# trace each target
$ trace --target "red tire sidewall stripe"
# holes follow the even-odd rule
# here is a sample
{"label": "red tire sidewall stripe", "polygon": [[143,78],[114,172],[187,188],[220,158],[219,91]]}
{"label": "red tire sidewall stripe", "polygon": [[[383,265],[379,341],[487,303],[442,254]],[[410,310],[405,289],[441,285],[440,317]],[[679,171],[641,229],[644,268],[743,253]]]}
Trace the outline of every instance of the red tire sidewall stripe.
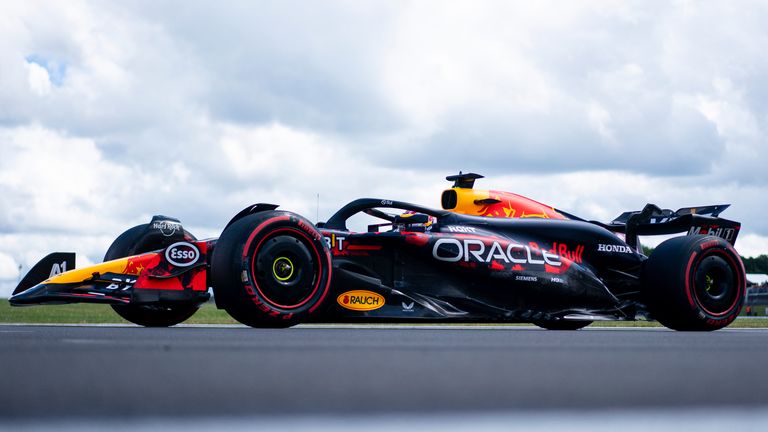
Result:
{"label": "red tire sidewall stripe", "polygon": [[247,240],[243,249],[243,258],[246,259],[248,258],[248,251],[250,250],[250,246],[254,239],[264,228],[270,224],[282,221],[286,221],[290,220],[290,216],[286,215],[269,218],[260,224],[252,231]]}
{"label": "red tire sidewall stripe", "polygon": [[[252,283],[263,299],[266,303],[272,306],[283,309],[294,309],[299,308],[304,305],[315,296],[318,290],[323,274],[320,254],[314,241],[304,232],[293,227],[285,227],[277,230],[275,232],[291,231],[302,236],[311,247],[317,261],[319,267],[319,271],[316,284],[311,293],[306,299],[297,305],[287,306],[275,303],[269,299],[260,289],[253,273],[255,269],[255,254],[250,261],[251,268],[250,270]],[[287,215],[271,217],[258,225],[251,233],[243,248],[243,259],[248,261],[251,245],[254,240],[263,229],[272,224],[284,221],[288,221],[292,218]],[[322,303],[328,292],[330,286],[331,276],[331,260],[329,252],[323,248],[325,253],[328,271],[328,276],[321,296],[313,307],[309,308],[309,313],[313,313]],[[271,237],[271,234],[261,239],[254,250],[257,250],[265,240]],[[322,239],[322,235],[318,232],[318,236]]]}
{"label": "red tire sidewall stripe", "polygon": [[328,275],[326,279],[326,283],[322,294],[318,301],[309,309],[309,313],[314,313],[317,308],[321,306],[323,302],[329,291],[331,281],[332,277],[332,264],[331,255],[329,249],[323,248],[324,252],[325,252],[328,271]]}
{"label": "red tire sidewall stripe", "polygon": [[[737,270],[743,269],[728,252],[728,249],[723,250],[709,247],[702,252],[700,257],[696,259],[699,254],[698,252],[694,252],[689,260],[686,270],[686,280],[685,278],[686,294],[690,305],[695,309],[700,309],[711,316],[719,319],[726,316],[734,310],[743,296],[744,285],[743,274]],[[733,303],[726,311],[719,313],[714,313],[705,308],[700,301],[694,289],[692,289],[691,282],[692,278],[691,269],[695,260],[698,265],[705,257],[714,254],[722,256],[728,260],[737,274],[737,294]]]}
{"label": "red tire sidewall stripe", "polygon": [[696,304],[693,299],[692,294],[690,287],[690,270],[695,259],[698,255],[698,252],[694,252],[691,256],[687,265],[685,273],[685,291],[690,305],[693,309],[697,308]]}

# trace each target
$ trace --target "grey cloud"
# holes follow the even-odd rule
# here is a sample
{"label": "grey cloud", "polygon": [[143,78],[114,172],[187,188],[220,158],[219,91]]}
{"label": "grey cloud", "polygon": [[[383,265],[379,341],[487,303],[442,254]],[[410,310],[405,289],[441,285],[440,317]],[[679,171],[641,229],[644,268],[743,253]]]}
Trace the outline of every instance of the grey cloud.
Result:
{"label": "grey cloud", "polygon": [[330,2],[316,3],[300,2],[239,2],[222,9],[207,2],[167,3],[158,7],[146,8],[146,2],[134,2],[133,9],[162,27],[201,60],[199,73],[204,74],[206,82],[198,102],[206,106],[214,118],[232,122],[256,124],[278,121],[302,128],[350,133],[379,133],[399,126],[397,115],[388,109],[376,85],[377,55],[387,42],[390,23],[396,13],[396,5],[385,2],[357,5],[344,2]]}
{"label": "grey cloud", "polygon": [[[321,215],[357,196],[379,194],[395,198],[413,197],[421,184],[461,169],[478,171],[490,176],[522,174],[534,179],[565,172],[621,171],[661,180],[688,193],[698,187],[719,188],[718,200],[729,198],[722,185],[734,188],[733,196],[744,209],[736,213],[754,231],[768,236],[768,228],[757,215],[768,210],[763,203],[744,198],[765,191],[768,179],[763,170],[768,163],[768,96],[765,17],[767,7],[757,3],[692,3],[693,13],[665,3],[587,4],[493,2],[472,4],[471,16],[439,17],[445,10],[462,4],[387,2],[228,2],[220,5],[201,1],[156,2],[134,1],[122,3],[40,4],[21,15],[29,29],[0,29],[0,55],[9,67],[0,69],[0,124],[9,128],[38,124],[63,136],[93,140],[105,161],[131,171],[129,176],[102,179],[113,194],[97,205],[71,201],[113,229],[159,212],[180,216],[188,224],[215,231],[235,212],[251,202],[271,200],[312,212],[316,192],[322,192]],[[269,160],[274,172],[238,175],[221,147],[222,125],[249,130],[273,124],[321,138],[304,152],[333,148],[333,158],[324,171],[313,171],[291,161]],[[718,132],[718,122],[706,118],[696,106],[700,98],[723,99],[713,81],[726,79],[741,96],[726,100],[755,119],[758,133],[750,138]],[[63,83],[44,98],[30,93],[23,63],[33,53],[68,64]],[[32,198],[0,185],[3,209],[20,209]],[[1,229],[16,232],[52,229],[0,216]],[[542,106],[518,96],[530,86],[544,88]],[[466,94],[440,99],[462,86],[490,91],[485,95]],[[580,210],[613,205],[596,197],[586,197]],[[187,179],[174,178],[174,163],[189,171]],[[468,38],[472,41],[441,39],[455,31]],[[682,197],[661,190],[659,198],[666,192],[673,207]],[[267,156],[270,143],[249,150]],[[403,72],[403,83],[386,75],[393,70]],[[523,74],[505,62],[524,62]],[[114,63],[117,70],[102,74],[101,68]],[[418,110],[403,102],[424,103]],[[414,46],[416,53],[398,55]],[[453,73],[467,79],[452,81]]]}
{"label": "grey cloud", "polygon": [[726,150],[713,125],[697,112],[687,109],[672,109],[664,106],[661,112],[648,112],[638,118],[621,118],[620,112],[614,125],[615,143],[608,143],[589,127],[582,113],[557,112],[550,116],[538,115],[511,115],[506,120],[501,113],[490,119],[460,117],[446,121],[450,126],[431,137],[427,143],[416,142],[394,146],[398,150],[383,157],[391,166],[404,166],[418,167],[428,160],[430,167],[450,168],[466,165],[481,166],[489,173],[550,173],[588,170],[623,170],[654,175],[704,175],[712,171],[711,163]]}

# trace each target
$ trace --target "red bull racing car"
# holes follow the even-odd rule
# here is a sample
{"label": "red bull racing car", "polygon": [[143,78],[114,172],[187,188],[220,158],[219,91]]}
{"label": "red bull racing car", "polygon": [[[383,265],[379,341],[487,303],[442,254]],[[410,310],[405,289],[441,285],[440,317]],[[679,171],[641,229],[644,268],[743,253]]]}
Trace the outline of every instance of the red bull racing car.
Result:
{"label": "red bull racing car", "polygon": [[[145,326],[171,326],[189,319],[213,292],[216,304],[241,323],[255,327],[286,327],[305,322],[529,322],[548,329],[575,330],[598,320],[654,319],[670,328],[680,330],[717,330],[730,324],[739,314],[745,294],[745,271],[739,256],[733,248],[741,224],[718,217],[728,204],[667,210],[648,203],[641,211],[626,212],[609,223],[586,220],[519,195],[498,191],[473,189],[479,174],[461,174],[447,177],[454,185],[441,194],[442,210],[393,200],[364,198],[346,204],[324,223],[313,224],[303,217],[268,204],[251,205],[232,218],[218,239],[198,240],[174,218],[158,216],[121,234],[108,249],[102,264],[74,270],[74,253],[52,253],[34,266],[16,288],[9,302],[14,306],[81,302],[108,303],[124,319]],[[663,242],[648,257],[642,253],[639,236],[684,233]],[[351,230],[350,221],[362,215],[376,220],[365,229]]]}

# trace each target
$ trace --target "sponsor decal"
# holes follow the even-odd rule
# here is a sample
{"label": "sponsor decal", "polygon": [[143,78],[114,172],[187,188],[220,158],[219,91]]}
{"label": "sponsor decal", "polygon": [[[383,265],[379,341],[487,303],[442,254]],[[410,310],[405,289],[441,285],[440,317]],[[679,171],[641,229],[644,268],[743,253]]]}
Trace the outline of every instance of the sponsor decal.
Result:
{"label": "sponsor decal", "polygon": [[137,282],[137,278],[132,278],[127,276],[120,278],[110,278],[113,282],[109,285],[104,288],[107,290],[115,290],[126,291],[133,287],[133,285]]}
{"label": "sponsor decal", "polygon": [[409,313],[413,312],[414,308],[414,302],[409,303],[401,302],[401,304],[403,312],[409,312]]}
{"label": "sponsor decal", "polygon": [[574,248],[569,248],[567,244],[560,243],[554,242],[550,251],[551,252],[565,258],[577,263],[582,263],[582,259],[584,250],[585,249],[584,245],[578,245]]}
{"label": "sponsor decal", "polygon": [[447,226],[447,228],[449,232],[460,233],[476,233],[476,228],[472,227],[460,226]]}
{"label": "sponsor decal", "polygon": [[169,237],[173,235],[178,231],[181,231],[182,227],[180,223],[171,221],[156,221],[152,223],[151,228],[154,229],[159,230],[164,236]]}
{"label": "sponsor decal", "polygon": [[516,243],[509,243],[505,247],[495,240],[487,245],[483,241],[476,239],[465,239],[461,240],[449,238],[437,240],[433,247],[433,257],[438,260],[448,262],[474,262],[487,263],[494,261],[516,264],[534,264],[547,265],[558,268],[562,263],[559,256],[551,252]]}
{"label": "sponsor decal", "polygon": [[651,218],[650,219],[650,223],[654,224],[657,223],[665,223],[675,218],[673,217],[665,217],[657,218],[653,217]]}
{"label": "sponsor decal", "polygon": [[539,280],[536,276],[524,275],[517,275],[515,278],[516,281],[536,282]]}
{"label": "sponsor decal", "polygon": [[313,225],[307,224],[304,220],[300,219],[299,218],[297,226],[311,236],[312,238],[316,240],[320,240],[322,236],[321,235]]}
{"label": "sponsor decal", "polygon": [[688,231],[688,235],[711,235],[719,237],[731,242],[735,235],[736,230],[733,228],[707,227],[698,227],[694,226]]}
{"label": "sponsor decal", "polygon": [[171,264],[178,267],[187,267],[195,264],[198,260],[200,256],[200,253],[196,246],[187,242],[177,242],[168,247],[165,252],[165,259]]}
{"label": "sponsor decal", "polygon": [[559,277],[551,277],[550,282],[555,283],[561,283],[561,284],[565,283],[564,279]]}
{"label": "sponsor decal", "polygon": [[389,206],[393,205],[393,201],[389,200],[381,200],[381,204],[384,206]]}
{"label": "sponsor decal", "polygon": [[700,247],[702,250],[705,249],[712,247],[715,247],[719,245],[719,242],[715,240],[711,240],[713,241],[708,241],[701,244]]}
{"label": "sponsor decal", "polygon": [[334,250],[342,251],[344,248],[344,243],[346,239],[345,237],[337,236],[332,233],[330,237],[324,237],[325,242],[329,249]]}
{"label": "sponsor decal", "polygon": [[633,253],[632,248],[626,245],[599,244],[597,250],[600,252],[607,252],[628,253]]}
{"label": "sponsor decal", "polygon": [[347,309],[357,311],[369,311],[381,308],[385,305],[385,298],[379,294],[365,290],[354,290],[343,293],[337,297],[337,303],[341,306]]}
{"label": "sponsor decal", "polygon": [[62,261],[61,263],[54,263],[51,269],[50,273],[49,278],[51,278],[67,271],[66,265],[66,261]]}

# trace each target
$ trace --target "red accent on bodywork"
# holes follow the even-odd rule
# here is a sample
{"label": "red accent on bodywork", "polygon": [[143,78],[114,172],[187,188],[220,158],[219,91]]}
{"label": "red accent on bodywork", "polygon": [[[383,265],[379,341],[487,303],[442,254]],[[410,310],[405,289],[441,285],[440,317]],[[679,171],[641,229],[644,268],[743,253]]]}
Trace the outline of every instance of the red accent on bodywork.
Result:
{"label": "red accent on bodywork", "polygon": [[429,241],[429,236],[423,233],[409,232],[402,233],[404,234],[406,243],[412,244],[418,246],[422,246],[426,245]]}
{"label": "red accent on bodywork", "polygon": [[207,275],[204,269],[200,268],[200,269],[193,270],[194,274],[192,281],[192,289],[195,291],[200,291],[204,292],[208,290],[207,283]]}
{"label": "red accent on bodywork", "polygon": [[573,261],[577,263],[581,263],[585,246],[583,245],[576,245],[574,249],[569,248],[567,244],[563,243],[554,242],[550,251],[550,252]]}
{"label": "red accent on bodywork", "polygon": [[[138,275],[137,281],[134,285],[134,289],[167,290],[178,291],[186,289],[204,292],[208,290],[206,266],[194,267],[175,277],[166,277],[178,272],[179,268],[169,263],[164,257],[164,253],[150,253],[130,258],[123,273],[134,275]],[[200,252],[197,265],[205,262],[208,249],[208,242],[192,242]]]}
{"label": "red accent on bodywork", "polygon": [[515,218],[535,217],[539,218],[566,219],[566,217],[556,211],[551,207],[526,197],[516,194],[508,192],[491,190],[489,193],[490,198],[499,200],[501,202],[487,205],[481,208],[480,215],[490,217]]}
{"label": "red accent on bodywork", "polygon": [[133,288],[141,289],[162,290],[170,290],[179,291],[184,290],[184,287],[178,278],[160,279],[150,279],[146,274],[142,274],[139,278]]}
{"label": "red accent on bodywork", "polygon": [[359,250],[360,251],[373,251],[380,250],[384,247],[380,245],[350,245],[345,248],[351,251]]}
{"label": "red accent on bodywork", "polygon": [[159,253],[148,253],[138,256],[129,258],[126,267],[123,271],[124,274],[135,275],[139,275],[148,268],[157,266],[161,259]]}
{"label": "red accent on bodywork", "polygon": [[552,266],[548,264],[545,264],[544,267],[546,273],[557,274],[562,274],[566,273],[574,261],[564,257],[560,256],[559,260],[561,264],[560,266]]}
{"label": "red accent on bodywork", "polygon": [[130,259],[126,268],[125,273],[134,275],[137,270],[139,272],[137,281],[134,285],[134,288],[139,289],[182,290],[184,289],[178,278],[160,279],[150,278],[150,275],[163,276],[170,274],[168,266],[171,265],[163,260],[162,253],[148,253],[150,254],[141,255]]}
{"label": "red accent on bodywork", "polygon": [[545,271],[546,273],[559,274],[560,274],[563,269],[562,269],[559,267],[552,266],[547,264],[544,265]]}

